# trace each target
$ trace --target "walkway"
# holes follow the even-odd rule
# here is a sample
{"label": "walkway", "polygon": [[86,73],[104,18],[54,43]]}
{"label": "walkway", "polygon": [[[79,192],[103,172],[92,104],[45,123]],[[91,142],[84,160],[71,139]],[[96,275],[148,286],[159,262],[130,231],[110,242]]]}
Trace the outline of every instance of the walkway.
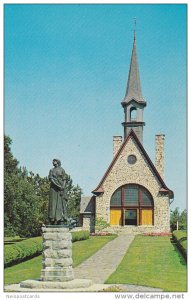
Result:
{"label": "walkway", "polygon": [[[132,292],[161,292],[161,289],[141,286],[132,285],[124,284],[103,284],[110,275],[114,272],[121,261],[126,252],[134,238],[134,235],[122,234],[113,240],[109,242],[92,256],[74,269],[75,278],[87,279],[91,279],[93,284],[87,288],[76,288],[68,290],[69,289],[51,289],[43,290],[49,292],[51,291],[56,292],[74,292],[93,292],[102,291],[113,286],[118,287],[123,291]],[[35,292],[41,292],[43,289],[21,288],[19,283],[5,286],[5,291],[10,292]]]}
{"label": "walkway", "polygon": [[121,261],[130,245],[134,238],[134,235],[119,235],[118,237],[111,241],[107,243],[104,247],[99,250],[92,256],[86,260],[74,269],[75,278],[91,279],[95,283],[104,283],[107,278],[114,272]]}

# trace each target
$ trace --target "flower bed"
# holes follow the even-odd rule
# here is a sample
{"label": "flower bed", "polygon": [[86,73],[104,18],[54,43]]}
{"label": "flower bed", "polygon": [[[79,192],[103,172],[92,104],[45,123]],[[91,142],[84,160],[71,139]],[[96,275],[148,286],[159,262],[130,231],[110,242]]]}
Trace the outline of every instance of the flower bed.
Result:
{"label": "flower bed", "polygon": [[95,232],[97,233],[92,233],[89,235],[94,236],[110,236],[114,234],[107,232]]}
{"label": "flower bed", "polygon": [[162,233],[146,233],[142,235],[147,236],[172,236],[172,233],[168,232],[169,233],[165,232],[160,232]]}

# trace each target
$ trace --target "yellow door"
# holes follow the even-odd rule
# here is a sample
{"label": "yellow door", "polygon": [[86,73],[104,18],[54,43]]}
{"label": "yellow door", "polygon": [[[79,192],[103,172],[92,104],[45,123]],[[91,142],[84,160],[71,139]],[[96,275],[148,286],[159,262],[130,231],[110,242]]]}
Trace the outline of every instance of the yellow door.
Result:
{"label": "yellow door", "polygon": [[117,210],[119,209],[111,209],[110,212],[110,224],[113,225],[121,225],[122,216],[121,209]]}
{"label": "yellow door", "polygon": [[152,225],[152,210],[150,209],[151,210],[145,209],[143,209],[142,212],[142,224],[140,225]]}

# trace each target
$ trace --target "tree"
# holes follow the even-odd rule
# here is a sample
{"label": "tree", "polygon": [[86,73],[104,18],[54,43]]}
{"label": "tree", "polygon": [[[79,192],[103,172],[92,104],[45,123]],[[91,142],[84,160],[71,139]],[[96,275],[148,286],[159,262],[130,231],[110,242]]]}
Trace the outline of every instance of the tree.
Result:
{"label": "tree", "polygon": [[48,209],[45,209],[45,202],[47,200],[45,196],[44,186],[47,186],[47,179],[41,179],[39,175],[33,176],[31,172],[29,177],[26,167],[18,168],[18,162],[13,156],[11,152],[11,146],[12,140],[7,136],[5,136],[4,141],[4,200],[4,221],[5,235],[8,236],[16,235],[29,237],[30,236],[36,236],[40,234],[41,227],[43,222],[45,218],[45,213]]}
{"label": "tree", "polygon": [[36,176],[33,172],[29,172],[30,176],[27,176],[27,180],[33,187],[34,194],[38,196],[39,198],[39,202],[41,203],[40,212],[39,211],[41,223],[46,223],[48,219],[48,204],[49,196],[50,184],[48,178],[46,177],[43,178],[38,175],[40,174],[36,174]]}
{"label": "tree", "polygon": [[5,205],[4,203],[5,211],[5,235],[18,235],[22,237],[28,237],[37,236],[40,234],[40,230],[42,223],[43,218],[41,213],[42,209],[41,210],[42,204],[39,195],[35,194],[33,185],[24,178],[18,174],[13,174],[9,176],[5,176],[5,184],[4,193]]}
{"label": "tree", "polygon": [[14,192],[15,182],[17,178],[16,175],[18,172],[18,162],[13,156],[11,152],[11,147],[12,141],[10,137],[5,135],[4,140],[4,222],[5,234],[8,235],[14,235],[16,232],[16,228],[14,228],[12,224],[13,219],[16,219],[15,212],[15,208],[14,201],[15,203]]}
{"label": "tree", "polygon": [[18,167],[17,167],[19,162],[13,156],[11,152],[11,147],[12,141],[10,137],[5,135],[4,140],[4,171],[9,174],[12,174],[14,171],[14,173],[18,171]]}
{"label": "tree", "polygon": [[67,209],[68,213],[68,217],[72,218],[73,219],[77,219],[75,220],[79,221],[80,209],[80,204],[82,191],[80,187],[78,185],[76,186],[73,185],[70,176],[67,175],[69,179],[69,181],[67,184],[68,198]]}
{"label": "tree", "polygon": [[173,210],[175,211],[171,211],[170,218],[170,224],[172,231],[177,229],[177,223],[179,220],[180,215],[179,210],[179,208],[177,207]]}
{"label": "tree", "polygon": [[172,231],[177,230],[177,223],[178,221],[178,226],[180,230],[188,228],[187,227],[187,211],[186,209],[180,213],[178,207],[177,207],[173,210],[175,211],[171,211],[170,218],[170,223],[171,229]]}
{"label": "tree", "polygon": [[185,211],[184,209],[180,215],[179,222],[180,223],[179,228],[182,230],[186,230],[187,228],[187,211],[185,208]]}
{"label": "tree", "polygon": [[[5,144],[4,149],[5,153],[4,160],[5,158],[4,183],[4,220],[5,236],[11,236],[18,235],[24,237],[30,237],[40,235],[42,224],[48,222],[48,205],[50,185],[49,181],[47,177],[41,178],[38,173],[35,175],[31,170],[29,173],[26,167],[18,167],[18,161],[13,156],[11,152],[11,145],[12,141],[9,137],[5,136]],[[66,187],[68,194],[68,217],[77,219],[79,215],[80,211],[81,188],[78,185],[74,187],[72,180],[68,174],[67,177],[68,179]]]}

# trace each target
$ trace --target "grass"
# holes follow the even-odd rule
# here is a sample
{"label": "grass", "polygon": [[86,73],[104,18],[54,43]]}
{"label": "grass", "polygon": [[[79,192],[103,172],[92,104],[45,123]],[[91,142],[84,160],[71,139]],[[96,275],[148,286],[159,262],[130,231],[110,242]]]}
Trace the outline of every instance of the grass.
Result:
{"label": "grass", "polygon": [[[18,283],[24,280],[31,279],[35,279],[40,278],[42,258],[41,254],[40,256],[34,258],[14,266],[6,268],[4,271],[4,282],[5,284],[9,284]],[[90,237],[89,239],[75,242],[72,247],[73,251],[73,267],[75,267],[81,263],[86,259],[92,255],[105,245],[108,242],[115,238],[116,236],[112,235],[114,236],[100,236]]]}
{"label": "grass", "polygon": [[99,236],[91,237],[87,240],[76,242],[74,243],[72,248],[73,252],[73,267],[75,267],[91,256],[95,253],[101,248],[108,242],[112,240],[118,236],[116,235],[112,235],[110,236]]}
{"label": "grass", "polygon": [[136,236],[134,240],[129,249],[125,255],[122,261],[114,273],[107,279],[106,283],[125,284],[130,284],[148,286],[153,287],[160,288],[164,291],[171,292],[182,292],[186,291],[187,287],[187,274],[185,261],[170,241],[170,237],[164,237]]}

